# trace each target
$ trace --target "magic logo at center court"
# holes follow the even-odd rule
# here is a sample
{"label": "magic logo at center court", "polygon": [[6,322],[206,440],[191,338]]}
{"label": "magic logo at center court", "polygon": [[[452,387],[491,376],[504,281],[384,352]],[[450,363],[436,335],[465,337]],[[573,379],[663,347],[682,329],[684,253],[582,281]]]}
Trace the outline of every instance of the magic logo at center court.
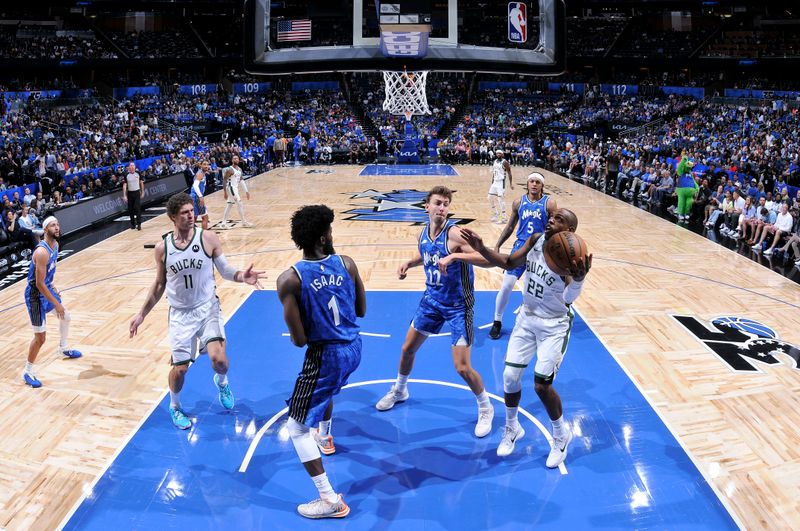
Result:
{"label": "magic logo at center court", "polygon": [[[427,191],[422,191],[410,189],[394,190],[387,192],[380,192],[373,189],[369,189],[362,192],[349,194],[355,208],[343,212],[350,215],[346,220],[393,222],[405,222],[414,225],[421,225],[428,221],[428,215],[425,209],[424,204]],[[471,223],[473,219],[463,218],[450,214],[449,219],[457,224]]]}

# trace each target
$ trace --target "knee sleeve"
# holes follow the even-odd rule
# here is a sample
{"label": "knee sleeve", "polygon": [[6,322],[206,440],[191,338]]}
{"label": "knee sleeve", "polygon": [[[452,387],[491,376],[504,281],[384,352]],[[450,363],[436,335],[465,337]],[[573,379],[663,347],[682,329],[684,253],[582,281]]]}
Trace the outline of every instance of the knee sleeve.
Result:
{"label": "knee sleeve", "polygon": [[311,436],[309,427],[299,423],[293,419],[289,418],[286,426],[295,449],[302,463],[312,461],[321,457],[318,447],[316,443]]}
{"label": "knee sleeve", "polygon": [[521,389],[521,381],[524,368],[520,367],[515,367],[506,365],[503,372],[504,392],[509,394],[519,392]]}

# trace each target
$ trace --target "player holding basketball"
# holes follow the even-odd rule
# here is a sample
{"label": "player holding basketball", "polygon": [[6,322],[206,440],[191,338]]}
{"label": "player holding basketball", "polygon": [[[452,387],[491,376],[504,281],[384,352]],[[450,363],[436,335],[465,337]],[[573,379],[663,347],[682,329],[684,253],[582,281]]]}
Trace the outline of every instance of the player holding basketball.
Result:
{"label": "player holding basketball", "polygon": [[396,403],[408,400],[407,382],[413,366],[416,352],[430,335],[439,333],[445,321],[451,328],[452,356],[456,370],[476,396],[478,404],[478,419],[474,432],[477,437],[485,437],[490,431],[494,412],[480,375],[471,365],[471,346],[473,342],[473,307],[474,301],[472,264],[485,266],[489,264],[464,241],[459,230],[452,230],[455,225],[447,219],[453,192],[443,186],[437,186],[427,193],[425,205],[429,220],[422,229],[418,242],[418,252],[415,257],[398,267],[398,277],[405,280],[409,268],[423,265],[426,277],[426,290],[409,327],[402,349],[396,382],[386,395],[377,402],[376,408],[381,411],[390,410]]}
{"label": "player holding basketball", "polygon": [[243,178],[243,172],[239,165],[240,161],[239,155],[233,155],[231,162],[231,166],[223,170],[224,183],[223,190],[226,207],[223,214],[223,218],[219,226],[222,229],[228,229],[232,227],[228,224],[228,215],[233,204],[236,203],[240,218],[243,226],[248,228],[253,226],[245,217],[242,200],[239,193],[240,184],[244,189],[247,200],[250,200],[250,194]]}
{"label": "player holding basketball", "polygon": [[199,340],[199,351],[208,353],[215,373],[214,382],[219,392],[219,401],[225,409],[233,409],[234,399],[227,377],[229,365],[225,350],[225,335],[221,316],[220,303],[215,291],[214,266],[224,279],[246,283],[260,288],[259,280],[264,276],[264,271],[254,271],[252,264],[245,271],[237,270],[226,261],[219,238],[215,233],[196,228],[193,202],[187,193],[179,193],[168,199],[167,214],[174,224],[174,230],[166,234],[155,248],[156,278],[140,311],[130,323],[130,338],[137,334],[138,328],[166,290],[169,306],[169,332],[172,354],[172,368],[169,374],[169,384],[171,401],[170,412],[173,424],[180,429],[191,428],[191,421],[182,409],[179,396],[189,365],[193,360],[195,340]]}
{"label": "player holding basketball", "polygon": [[60,294],[53,284],[59,247],[57,239],[60,235],[60,224],[54,216],[50,216],[43,221],[43,240],[38,243],[32,255],[25,294],[25,300],[34,334],[29,347],[27,361],[22,376],[23,381],[34,389],[43,386],[37,377],[34,363],[46,338],[46,314],[54,309],[59,320],[60,338],[59,349],[65,358],[78,358],[82,355],[79,351],[68,348],[68,334],[71,318],[69,313],[62,303]]}
{"label": "player holding basketball", "polygon": [[[544,175],[538,172],[533,172],[528,175],[526,186],[528,192],[513,203],[512,214],[498,239],[494,249],[498,254],[502,245],[511,235],[517,222],[519,223],[516,234],[517,238],[511,250],[512,254],[523,246],[530,236],[537,233],[543,233],[549,218],[554,214],[557,209],[556,200],[543,193],[544,185]],[[490,338],[498,339],[501,334],[503,314],[507,306],[515,284],[525,270],[524,264],[516,268],[505,272],[502,285],[496,297],[495,310],[493,325],[489,333]]]}
{"label": "player holding basketball", "polygon": [[508,178],[510,190],[514,188],[512,178],[510,163],[504,159],[504,154],[502,150],[495,151],[496,158],[491,168],[492,180],[488,194],[488,198],[492,212],[492,222],[506,223],[504,197],[506,176]]}
{"label": "player holding basketball", "polygon": [[[299,347],[308,345],[302,370],[298,376],[289,404],[287,428],[297,453],[319,492],[321,498],[297,507],[301,515],[308,518],[342,518],[351,511],[339,494],[335,494],[323,466],[319,450],[327,456],[336,452],[330,430],[334,397],[347,382],[348,376],[359,366],[362,346],[356,317],[364,317],[366,310],[365,289],[354,261],[349,257],[335,254],[332,235],[333,211],[324,205],[303,206],[291,218],[291,236],[297,247],[303,251],[303,259],[280,275],[277,281],[277,291],[284,308],[284,316],[293,344]],[[312,432],[315,425],[320,427]]]}
{"label": "player holding basketball", "polygon": [[200,168],[195,176],[191,190],[190,195],[193,201],[194,207],[195,218],[200,219],[204,230],[208,230],[208,215],[204,200],[205,189],[206,185],[206,176],[210,167],[208,161],[203,160],[200,165]]}
{"label": "player holding basketball", "polygon": [[517,419],[521,390],[522,373],[536,353],[535,376],[535,390],[545,407],[553,425],[553,444],[546,462],[548,468],[558,467],[565,459],[572,432],[563,418],[562,403],[560,397],[553,387],[553,382],[567,348],[573,317],[571,305],[581,292],[583,282],[591,266],[592,254],[572,263],[568,276],[562,276],[553,271],[545,261],[544,248],[545,240],[562,231],[575,232],[578,221],[574,212],[559,208],[548,221],[544,234],[533,234],[521,248],[507,256],[487,248],[478,234],[466,228],[461,230],[464,240],[492,264],[508,270],[525,264],[523,307],[519,313],[508,344],[503,376],[506,411],[506,424],[497,452],[498,456],[507,456],[511,454],[517,441],[525,434]]}

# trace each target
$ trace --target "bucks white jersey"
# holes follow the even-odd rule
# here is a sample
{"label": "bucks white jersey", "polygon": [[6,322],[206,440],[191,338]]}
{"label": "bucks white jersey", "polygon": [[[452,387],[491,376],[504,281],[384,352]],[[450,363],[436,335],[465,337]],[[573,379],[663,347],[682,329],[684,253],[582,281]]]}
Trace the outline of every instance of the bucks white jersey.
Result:
{"label": "bucks white jersey", "polygon": [[238,193],[238,189],[242,179],[243,174],[241,168],[233,166],[229,166],[231,167],[226,168],[225,173],[229,175],[229,185],[230,189]]}
{"label": "bucks white jersey", "polygon": [[566,286],[564,278],[554,273],[546,264],[543,249],[545,241],[544,235],[541,235],[527,255],[524,281],[523,296],[524,311],[528,314],[546,318],[561,317],[567,314],[568,308],[563,299],[563,293]]}
{"label": "bucks white jersey", "polygon": [[493,164],[492,173],[493,183],[504,183],[506,175],[506,170],[504,166],[505,159],[496,159]]}
{"label": "bucks white jersey", "polygon": [[182,309],[193,308],[201,305],[215,296],[215,282],[212,259],[206,252],[203,246],[202,239],[203,229],[195,228],[193,236],[185,248],[180,248],[175,245],[173,231],[164,236],[165,247],[166,291],[168,301],[171,307]]}

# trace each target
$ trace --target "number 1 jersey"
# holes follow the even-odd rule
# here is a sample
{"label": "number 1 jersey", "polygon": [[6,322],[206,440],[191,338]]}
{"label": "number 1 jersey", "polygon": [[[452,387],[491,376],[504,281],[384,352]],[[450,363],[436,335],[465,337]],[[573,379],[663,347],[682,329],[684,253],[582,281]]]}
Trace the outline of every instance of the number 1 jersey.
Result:
{"label": "number 1 jersey", "polygon": [[320,260],[301,260],[293,267],[301,282],[300,315],[309,344],[343,343],[354,341],[358,336],[360,327],[356,324],[355,303],[355,285],[340,255],[330,255]]}

